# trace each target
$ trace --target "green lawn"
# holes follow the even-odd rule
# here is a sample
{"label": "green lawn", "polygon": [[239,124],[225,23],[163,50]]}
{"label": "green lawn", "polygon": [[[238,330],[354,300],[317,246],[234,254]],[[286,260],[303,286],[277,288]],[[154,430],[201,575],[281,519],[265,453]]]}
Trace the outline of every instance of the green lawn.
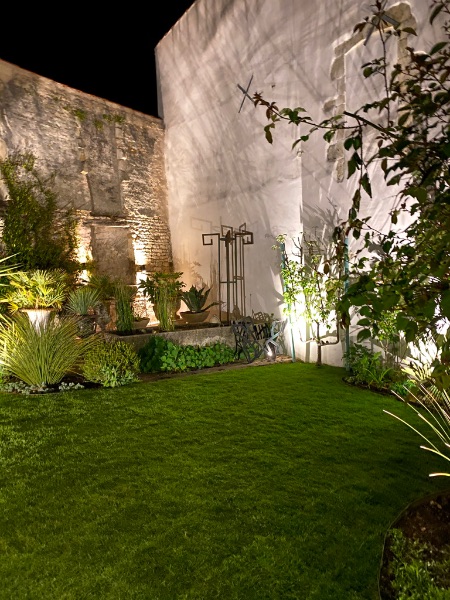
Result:
{"label": "green lawn", "polygon": [[378,573],[385,531],[409,501],[446,486],[445,478],[429,478],[427,473],[443,465],[436,456],[419,449],[420,438],[405,426],[382,412],[385,408],[413,420],[414,414],[394,398],[356,389],[342,382],[343,369],[290,363],[175,378],[114,389],[88,390],[43,396],[0,395],[0,598],[11,600],[80,600],[84,599],[213,600],[349,600],[378,598]]}

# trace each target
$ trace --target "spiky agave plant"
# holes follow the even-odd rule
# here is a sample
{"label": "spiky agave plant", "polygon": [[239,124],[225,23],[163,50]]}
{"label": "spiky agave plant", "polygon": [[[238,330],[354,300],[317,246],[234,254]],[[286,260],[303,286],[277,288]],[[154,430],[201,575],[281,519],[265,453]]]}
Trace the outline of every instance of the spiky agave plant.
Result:
{"label": "spiky agave plant", "polygon": [[21,313],[17,313],[0,324],[0,363],[5,373],[14,376],[29,385],[43,387],[60,383],[65,375],[78,372],[82,360],[86,352],[91,349],[99,342],[96,335],[83,339],[77,339],[78,331],[78,321],[76,316],[51,317],[47,324],[37,327],[31,323],[27,316]]}
{"label": "spiky agave plant", "polygon": [[88,285],[85,285],[72,290],[69,294],[66,305],[66,309],[69,313],[79,315],[87,315],[92,314],[101,301],[101,295],[99,290]]}

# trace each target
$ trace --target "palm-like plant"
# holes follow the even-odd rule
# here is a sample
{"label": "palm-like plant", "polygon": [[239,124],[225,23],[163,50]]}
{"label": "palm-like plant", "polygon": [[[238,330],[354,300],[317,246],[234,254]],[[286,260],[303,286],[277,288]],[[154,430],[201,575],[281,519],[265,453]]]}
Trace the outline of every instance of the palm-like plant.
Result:
{"label": "palm-like plant", "polygon": [[38,269],[30,271],[19,271],[8,274],[9,286],[4,300],[8,303],[12,313],[22,309],[32,309],[53,308],[60,309],[63,303],[66,299],[69,291],[69,283],[66,272],[61,269],[49,270],[43,270]]}

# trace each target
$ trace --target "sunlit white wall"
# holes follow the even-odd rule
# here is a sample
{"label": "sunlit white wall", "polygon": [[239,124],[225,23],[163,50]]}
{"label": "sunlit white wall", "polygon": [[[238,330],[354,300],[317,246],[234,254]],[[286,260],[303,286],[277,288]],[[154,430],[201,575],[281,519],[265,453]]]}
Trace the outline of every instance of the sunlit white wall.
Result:
{"label": "sunlit white wall", "polygon": [[[276,236],[281,233],[291,236],[315,232],[329,239],[335,225],[346,217],[355,184],[346,178],[341,142],[330,149],[318,133],[293,152],[291,145],[301,132],[293,126],[277,125],[272,146],[264,140],[265,111],[244,97],[237,84],[246,89],[251,78],[249,93],[262,92],[265,99],[277,102],[278,108],[304,106],[314,119],[321,120],[345,109],[351,110],[380,92],[372,87],[377,80],[363,78],[358,67],[380,53],[375,34],[364,46],[364,36],[354,36],[354,25],[367,15],[369,5],[349,0],[313,2],[305,0],[198,0],[156,47],[160,114],[165,124],[166,161],[170,221],[175,269],[183,271],[185,283],[217,284],[217,247],[202,245],[202,233],[220,232],[221,225],[237,227],[243,223],[254,233],[254,244],[245,249],[247,313],[262,311],[279,315],[282,309],[282,289],[279,274],[280,257],[272,248]],[[417,22],[419,36],[411,41],[417,48],[429,48],[435,39],[435,32],[427,25],[428,7],[424,0],[415,0],[407,4],[387,2],[400,18]],[[383,187],[381,176],[374,173],[374,198],[362,211],[373,216],[375,227],[384,228],[389,224],[389,210],[395,200],[396,189]],[[343,342],[324,349],[323,362],[342,365]],[[296,328],[296,357],[315,361],[315,346],[299,341]],[[393,40],[388,53],[397,60],[401,47]],[[350,252],[355,251],[354,242],[350,239]]]}

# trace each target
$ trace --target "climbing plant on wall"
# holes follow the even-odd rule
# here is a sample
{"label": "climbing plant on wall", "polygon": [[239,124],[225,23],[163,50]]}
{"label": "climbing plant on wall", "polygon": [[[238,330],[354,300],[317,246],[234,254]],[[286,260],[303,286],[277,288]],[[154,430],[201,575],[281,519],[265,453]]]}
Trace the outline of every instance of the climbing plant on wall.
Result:
{"label": "climbing plant on wall", "polygon": [[[415,343],[432,335],[442,351],[440,363],[435,365],[435,374],[444,386],[450,384],[450,342],[445,334],[450,318],[450,148],[450,0],[432,0],[430,4],[430,23],[436,27],[438,15],[441,22],[442,39],[426,52],[406,46],[407,58],[401,62],[389,64],[387,54],[387,42],[390,37],[413,36],[415,32],[398,24],[388,28],[382,18],[383,3],[378,0],[373,4],[374,14],[355,26],[355,31],[363,31],[368,24],[377,31],[384,54],[361,66],[364,77],[377,79],[381,96],[352,112],[346,112],[316,123],[304,107],[279,109],[275,102],[266,100],[259,92],[254,95],[255,106],[264,106],[269,123],[265,127],[266,140],[272,144],[275,126],[282,121],[301,127],[304,133],[295,140],[293,147],[308,140],[316,132],[321,132],[326,142],[334,142],[337,132],[345,132],[343,147],[347,154],[347,178],[356,177],[357,183],[347,220],[336,229],[337,253],[343,253],[342,239],[349,236],[361,242],[353,264],[352,284],[340,302],[340,311],[343,323],[348,324],[351,310],[355,306],[361,318],[359,341],[370,338],[386,311],[395,312],[395,327],[404,333],[406,341]],[[398,186],[397,202],[390,210],[390,227],[383,233],[371,226],[370,217],[361,217],[361,204],[372,197],[371,173],[373,169],[381,170],[386,186]],[[368,134],[376,137],[375,149],[370,155],[365,141]],[[382,201],[381,190],[377,190],[377,202]]]}
{"label": "climbing plant on wall", "polygon": [[53,176],[45,178],[41,176],[36,167],[36,158],[31,152],[22,153],[16,152],[0,162],[0,176],[6,188],[6,198],[2,239],[6,255],[10,256],[25,269],[52,269],[61,268],[69,272],[75,272],[79,267],[75,254],[77,245],[76,224],[72,210],[59,210],[57,204],[57,196],[52,186]]}

